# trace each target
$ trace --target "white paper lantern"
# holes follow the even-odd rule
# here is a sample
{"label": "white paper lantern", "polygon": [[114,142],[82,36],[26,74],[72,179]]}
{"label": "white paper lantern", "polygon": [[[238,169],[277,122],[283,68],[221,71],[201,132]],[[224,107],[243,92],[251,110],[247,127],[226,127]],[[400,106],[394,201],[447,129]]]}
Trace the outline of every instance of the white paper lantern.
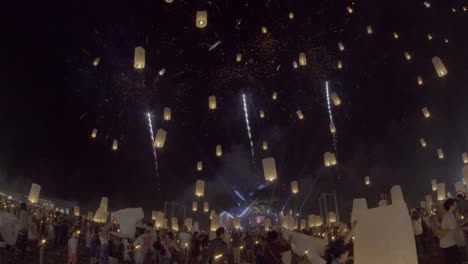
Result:
{"label": "white paper lantern", "polygon": [[336,213],[334,212],[328,212],[328,221],[331,223],[336,223],[337,219],[336,217]]}
{"label": "white paper lantern", "polygon": [[367,28],[367,33],[369,34],[373,34],[373,29],[371,25],[368,25]]}
{"label": "white paper lantern", "polygon": [[428,211],[432,209],[433,202],[432,200],[432,196],[430,195],[426,195],[425,197],[426,207],[428,210]]}
{"label": "white paper lantern", "polygon": [[179,227],[178,220],[176,217],[172,217],[171,220],[171,229],[174,231],[179,231]]}
{"label": "white paper lantern", "polygon": [[293,63],[292,64],[294,69],[297,69],[298,68],[298,64],[297,61],[293,61]]}
{"label": "white paper lantern", "polygon": [[211,210],[210,213],[210,214],[209,218],[212,219],[215,214],[216,216],[216,211],[215,210]]}
{"label": "white paper lantern", "polygon": [[80,206],[74,206],[74,216],[78,216],[76,217],[80,216]]}
{"label": "white paper lantern", "polygon": [[444,159],[444,153],[442,149],[443,148],[438,148],[437,150],[437,154],[439,159]]}
{"label": "white paper lantern", "polygon": [[203,197],[204,195],[205,185],[205,181],[201,180],[198,180],[196,181],[195,196],[199,197]]}
{"label": "white paper lantern", "polygon": [[296,181],[292,181],[291,184],[291,191],[294,195],[295,194],[299,193],[298,182]]}
{"label": "white paper lantern", "polygon": [[238,53],[236,56],[236,60],[237,62],[241,62],[242,60],[242,54]]}
{"label": "white paper lantern", "polygon": [[421,76],[417,76],[417,81],[418,85],[422,86],[423,84],[423,80]]}
{"label": "white paper lantern", "polygon": [[260,110],[259,115],[261,119],[262,117],[262,120],[265,116],[265,114],[263,110]]}
{"label": "white paper lantern", "polygon": [[152,211],[151,218],[153,221],[156,220],[157,211]]}
{"label": "white paper lantern", "polygon": [[100,59],[101,58],[97,57],[93,60],[92,65],[96,67],[99,65]]}
{"label": "white paper lantern", "polygon": [[262,144],[262,148],[264,151],[268,150],[268,143],[265,141],[264,140]]}
{"label": "white paper lantern", "polygon": [[329,124],[330,132],[333,134],[337,133],[336,132],[336,128],[334,123],[333,122]]}
{"label": "white paper lantern", "polygon": [[299,65],[302,66],[306,66],[307,64],[307,60],[306,56],[304,52],[301,52],[299,55]]}
{"label": "white paper lantern", "polygon": [[437,180],[433,179],[434,180],[431,180],[432,191],[436,191],[437,189]]}
{"label": "white paper lantern", "polygon": [[288,16],[290,20],[291,18],[291,20],[294,19],[294,13],[293,12],[289,12]]}
{"label": "white paper lantern", "polygon": [[468,156],[467,152],[463,152],[461,156],[462,156],[462,160],[464,164],[468,164]]}
{"label": "white paper lantern", "polygon": [[335,106],[337,106],[341,105],[341,100],[337,94],[337,93],[334,92],[330,94],[330,96]]}
{"label": "white paper lantern", "polygon": [[370,178],[371,177],[367,176],[365,178],[365,185],[370,185]]}
{"label": "white paper lantern", "polygon": [[233,225],[234,229],[239,229],[241,228],[240,219],[239,217],[235,217],[233,220]]}
{"label": "white paper lantern", "polygon": [[337,67],[338,69],[342,69],[343,68],[343,64],[341,60],[337,62]]}
{"label": "white paper lantern", "polygon": [[264,26],[263,27],[262,25],[261,30],[263,34],[267,34],[268,32],[267,28]]}
{"label": "white paper lantern", "polygon": [[209,109],[212,110],[216,109],[217,107],[216,97],[214,96],[210,96],[208,97],[209,105]]}
{"label": "white paper lantern", "polygon": [[203,169],[203,162],[202,161],[198,161],[197,164],[197,171],[202,171]]}
{"label": "white paper lantern", "polygon": [[209,203],[208,202],[204,202],[204,212],[207,212],[205,213],[209,212]]}
{"label": "white paper lantern", "polygon": [[330,152],[326,152],[325,154],[324,152],[324,162],[326,167],[328,167],[336,165],[337,163],[335,154]]}
{"label": "white paper lantern", "polygon": [[221,219],[219,215],[215,214],[213,215],[212,215],[210,227],[210,231],[214,232],[220,227]]}
{"label": "white paper lantern", "polygon": [[393,33],[393,37],[396,39],[400,38],[399,37],[398,33],[394,32]]}
{"label": "white paper lantern", "polygon": [[97,137],[97,134],[98,130],[97,129],[93,129],[91,134],[91,138],[93,138],[93,139]]}
{"label": "white paper lantern", "polygon": [[166,121],[170,121],[171,119],[171,108],[167,107],[165,107],[164,110],[164,120]]}
{"label": "white paper lantern", "polygon": [[221,157],[222,155],[222,149],[221,145],[217,145],[216,148],[216,155],[217,157]]}
{"label": "white paper lantern", "polygon": [[136,47],[134,51],[134,68],[137,69],[144,69],[145,67],[145,50],[143,47],[139,46],[140,47]]}
{"label": "white paper lantern", "polygon": [[423,148],[424,148],[428,145],[427,144],[424,138],[420,138],[420,143]]}
{"label": "white paper lantern", "polygon": [[315,216],[315,219],[314,223],[315,221],[315,226],[318,227],[322,226],[323,225],[323,221],[321,217],[322,216],[317,216],[319,215]]}
{"label": "white paper lantern", "polygon": [[431,34],[427,34],[427,38],[428,40],[432,40],[433,38]]}
{"label": "white paper lantern", "polygon": [[351,6],[347,6],[346,9],[349,14],[352,14],[353,12],[353,8]]}
{"label": "white paper lantern", "polygon": [[299,119],[302,120],[304,119],[304,116],[301,110],[297,110],[297,112],[296,113]]}
{"label": "white paper lantern", "polygon": [[198,203],[195,201],[193,201],[192,204],[192,211],[195,212],[198,210]]}
{"label": "white paper lantern", "polygon": [[118,141],[117,140],[113,140],[112,149],[113,150],[115,151],[118,150]]}
{"label": "white paper lantern", "polygon": [[277,172],[276,168],[275,159],[271,157],[270,158],[266,158],[262,160],[263,169],[264,173],[264,177],[266,181],[273,181],[277,179]]}
{"label": "white paper lantern", "polygon": [[345,48],[343,43],[341,42],[339,42],[338,45],[338,47],[340,51],[344,51]]}
{"label": "white paper lantern", "polygon": [[160,128],[159,130],[158,128],[155,139],[153,146],[160,149],[164,147],[165,142],[167,133],[165,130]]}
{"label": "white paper lantern", "polygon": [[273,100],[277,100],[278,94],[275,90],[272,95],[272,98]]}
{"label": "white paper lantern", "polygon": [[409,52],[405,51],[404,54],[406,60],[409,61],[410,61],[412,57],[411,56]]}
{"label": "white paper lantern", "polygon": [[99,208],[101,208],[105,211],[109,210],[108,209],[108,198],[106,197],[102,197],[100,201],[100,205]]}
{"label": "white paper lantern", "polygon": [[156,213],[155,220],[155,227],[158,228],[164,228],[166,225],[166,221],[164,212],[157,211]]}
{"label": "white paper lantern", "polygon": [[208,16],[207,11],[203,11],[205,10],[201,11],[197,11],[196,14],[196,27],[201,28],[205,28],[207,26],[208,20],[207,22]]}
{"label": "white paper lantern", "polygon": [[[193,220],[192,218],[186,218],[184,222],[184,226],[187,227],[188,231],[191,231],[192,230],[192,226]],[[186,248],[188,246],[186,245],[181,245]]]}
{"label": "white paper lantern", "polygon": [[269,231],[269,230],[271,227],[271,219],[269,218],[265,218],[264,225],[265,231]]}
{"label": "white paper lantern", "polygon": [[446,199],[445,183],[438,183],[437,186],[437,197],[438,201],[441,201]]}
{"label": "white paper lantern", "polygon": [[309,228],[315,227],[315,222],[314,224],[315,219],[315,215],[313,214],[309,215],[308,214],[307,223]]}
{"label": "white paper lantern", "polygon": [[431,3],[427,1],[424,1],[424,5],[426,8],[430,8],[431,7]]}
{"label": "white paper lantern", "polygon": [[431,115],[427,107],[423,107],[421,110],[425,118],[430,118]]}
{"label": "white paper lantern", "polygon": [[439,57],[436,56],[432,58],[432,62],[436,72],[439,78],[440,77],[444,77],[448,72],[445,66],[442,61]]}

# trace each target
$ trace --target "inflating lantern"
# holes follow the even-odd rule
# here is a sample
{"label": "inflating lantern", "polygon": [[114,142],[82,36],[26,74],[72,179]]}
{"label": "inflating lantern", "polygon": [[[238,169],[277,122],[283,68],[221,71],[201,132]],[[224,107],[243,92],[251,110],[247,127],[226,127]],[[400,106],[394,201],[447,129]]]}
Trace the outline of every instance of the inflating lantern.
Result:
{"label": "inflating lantern", "polygon": [[353,12],[353,10],[351,6],[347,6],[346,9],[349,14],[352,14]]}
{"label": "inflating lantern", "polygon": [[214,232],[220,227],[221,219],[219,215],[215,214],[213,214],[211,219],[210,230],[210,231]]}
{"label": "inflating lantern", "polygon": [[444,77],[448,72],[445,66],[442,61],[439,57],[436,56],[432,58],[432,62],[436,72],[437,72],[438,77]]}
{"label": "inflating lantern", "polygon": [[422,108],[422,112],[425,118],[429,118],[431,116],[429,111],[427,107],[423,107],[425,108]]}
{"label": "inflating lantern", "polygon": [[343,43],[341,42],[339,42],[338,45],[338,47],[340,51],[344,51],[345,48]]}
{"label": "inflating lantern", "polygon": [[199,28],[204,28],[206,27],[208,22],[207,20],[208,18],[207,11],[197,11],[196,14],[196,26]]}
{"label": "inflating lantern", "polygon": [[405,51],[404,54],[406,60],[409,61],[411,60],[411,56],[409,52]]}
{"label": "inflating lantern", "polygon": [[298,182],[296,181],[292,181],[291,184],[291,191],[294,195],[295,194],[299,193],[298,184]]}
{"label": "inflating lantern", "polygon": [[198,210],[198,205],[196,201],[195,201],[193,202],[192,203],[192,211],[195,212]]}
{"label": "inflating lantern", "polygon": [[393,33],[393,37],[396,39],[400,38],[399,37],[398,33],[394,32]]}
{"label": "inflating lantern", "polygon": [[108,209],[108,198],[106,197],[102,197],[100,201],[100,205],[99,208],[101,208],[105,211],[109,210]]}
{"label": "inflating lantern", "polygon": [[437,154],[439,159],[444,159],[444,153],[442,149],[440,148],[437,149]]}
{"label": "inflating lantern", "polygon": [[208,202],[204,202],[204,212],[207,212],[205,213],[209,212],[209,203]]}
{"label": "inflating lantern", "polygon": [[427,34],[427,36],[428,40],[432,40],[433,38],[431,34]]}
{"label": "inflating lantern", "polygon": [[97,131],[97,129],[93,129],[91,134],[91,138],[96,138],[97,136],[98,129]]}
{"label": "inflating lantern", "polygon": [[368,25],[367,28],[367,32],[368,34],[372,34],[373,33],[373,29],[371,25]]}
{"label": "inflating lantern", "polygon": [[153,221],[157,219],[156,218],[157,211],[152,211],[151,218]]}
{"label": "inflating lantern", "polygon": [[462,155],[462,160],[464,164],[468,164],[468,156],[467,152],[463,152]]}
{"label": "inflating lantern", "polygon": [[178,219],[176,217],[172,217],[171,220],[171,229],[174,231],[178,231],[179,229]]}
{"label": "inflating lantern", "polygon": [[204,195],[205,185],[205,181],[201,180],[198,180],[196,181],[195,196],[199,197],[203,197]]}
{"label": "inflating lantern", "polygon": [[260,110],[259,114],[260,118],[264,118],[265,116],[264,111],[262,110]]}
{"label": "inflating lantern", "polygon": [[421,85],[419,86],[423,85],[423,80],[421,76],[417,76],[417,81],[418,85]]}
{"label": "inflating lantern", "polygon": [[164,147],[165,142],[167,133],[165,130],[160,128],[159,130],[158,128],[155,139],[153,146],[156,148],[160,148],[160,149]]}
{"label": "inflating lantern", "polygon": [[165,222],[165,216],[164,212],[157,211],[155,217],[155,227],[158,228],[164,228]]}
{"label": "inflating lantern", "polygon": [[74,216],[80,216],[80,206],[74,206]]}
{"label": "inflating lantern", "polygon": [[166,121],[170,121],[171,119],[171,108],[167,107],[165,107],[164,110],[164,120]]}
{"label": "inflating lantern", "polygon": [[236,60],[237,62],[241,62],[242,60],[242,54],[238,53],[236,56]]}
{"label": "inflating lantern", "polygon": [[341,100],[337,94],[338,93],[332,92],[330,96],[335,106],[337,106],[341,105]]}
{"label": "inflating lantern", "polygon": [[437,189],[437,180],[433,179],[432,181],[431,179],[431,183],[432,191],[436,191]]}
{"label": "inflating lantern", "polygon": [[212,110],[216,109],[217,107],[216,97],[214,96],[210,96],[208,97],[209,105],[209,109]]}
{"label": "inflating lantern", "polygon": [[273,100],[277,100],[278,94],[275,90],[272,95],[272,98]]}
{"label": "inflating lantern", "polygon": [[40,189],[41,191],[41,186],[35,183],[32,183],[29,195],[28,197],[28,201],[32,203],[38,203],[39,199]]}
{"label": "inflating lantern", "polygon": [[441,201],[446,199],[445,184],[446,183],[438,183],[437,186],[437,197],[438,201]]}
{"label": "inflating lantern", "polygon": [[426,8],[430,8],[431,6],[430,2],[426,1],[424,1],[424,5]]}
{"label": "inflating lantern", "polygon": [[268,31],[266,27],[264,26],[262,26],[261,29],[262,33],[264,34],[268,33]]}
{"label": "inflating lantern", "polygon": [[263,169],[265,181],[273,181],[277,179],[277,172],[276,168],[275,159],[271,157],[270,158],[266,158],[262,160]]}
{"label": "inflating lantern", "polygon": [[[184,222],[184,226],[187,227],[188,231],[191,231],[192,230],[192,226],[193,220],[192,218],[186,218]],[[182,246],[186,248],[189,245],[187,244],[183,245]]]}
{"label": "inflating lantern", "polygon": [[338,69],[342,69],[343,65],[341,60],[337,62],[337,67]]}
{"label": "inflating lantern", "polygon": [[296,115],[297,113],[297,115],[300,120],[304,119],[304,116],[301,110],[297,110]]}
{"label": "inflating lantern", "polygon": [[217,145],[216,148],[216,155],[217,157],[221,157],[222,155],[222,149],[221,145]]}
{"label": "inflating lantern", "polygon": [[134,51],[134,68],[137,69],[144,69],[145,67],[145,50],[143,47],[139,46],[140,47],[136,47]]}
{"label": "inflating lantern", "polygon": [[365,178],[365,185],[370,185],[370,178],[371,177],[367,176]]}
{"label": "inflating lantern", "polygon": [[299,65],[302,66],[306,66],[307,64],[307,60],[306,56],[304,52],[301,52],[299,55]]}
{"label": "inflating lantern", "polygon": [[203,163],[204,162],[201,161],[197,162],[197,169],[198,171],[202,171],[203,169]]}
{"label": "inflating lantern", "polygon": [[100,59],[101,58],[97,57],[93,60],[93,63],[92,61],[93,66],[98,66],[100,61]]}
{"label": "inflating lantern", "polygon": [[337,133],[336,132],[336,128],[334,123],[333,122],[329,124],[330,132],[333,134]]}
{"label": "inflating lantern", "polygon": [[425,138],[421,138],[420,141],[421,146],[424,148],[428,145],[427,144],[425,140],[423,139]]}
{"label": "inflating lantern", "polygon": [[326,167],[328,167],[333,166],[337,164],[336,157],[334,153],[326,152],[324,155],[324,162]]}
{"label": "inflating lantern", "polygon": [[292,65],[293,63],[293,68],[297,69],[298,68],[298,64],[297,61],[293,61]]}
{"label": "inflating lantern", "polygon": [[268,143],[265,141],[263,141],[262,146],[263,151],[264,150],[268,150]]}
{"label": "inflating lantern", "polygon": [[117,140],[113,140],[112,149],[113,150],[115,151],[118,150],[118,141]]}
{"label": "inflating lantern", "polygon": [[335,212],[328,212],[328,221],[331,223],[335,223],[337,221],[336,214]]}
{"label": "inflating lantern", "polygon": [[233,225],[234,229],[239,229],[241,228],[240,219],[239,217],[235,217],[233,220]]}

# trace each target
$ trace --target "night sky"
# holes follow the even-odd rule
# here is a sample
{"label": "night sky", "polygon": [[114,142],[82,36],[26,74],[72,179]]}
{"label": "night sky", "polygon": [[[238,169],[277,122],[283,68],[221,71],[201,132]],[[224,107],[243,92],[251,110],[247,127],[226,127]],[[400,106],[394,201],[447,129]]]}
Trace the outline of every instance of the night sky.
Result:
{"label": "night sky", "polygon": [[[141,205],[148,209],[160,208],[164,200],[178,200],[190,207],[195,179],[207,180],[207,200],[216,208],[228,209],[240,202],[233,196],[233,189],[247,195],[264,182],[261,161],[265,157],[275,157],[278,170],[278,181],[273,191],[275,196],[288,197],[290,180],[299,180],[299,204],[305,203],[304,211],[314,209],[319,192],[337,190],[341,202],[346,209],[353,197],[366,196],[370,206],[376,206],[381,193],[388,193],[391,186],[400,184],[411,207],[431,192],[430,179],[447,183],[451,192],[455,182],[461,179],[461,152],[468,151],[467,124],[468,39],[466,32],[468,13],[463,11],[463,1],[431,0],[431,8],[426,8],[422,1],[213,0],[209,1],[177,0],[170,4],[162,0],[146,1],[79,1],[56,3],[36,2],[14,7],[10,2],[2,12],[7,16],[2,40],[0,159],[0,190],[28,193],[32,181],[42,186],[41,196],[79,201],[85,207],[95,210],[101,196],[109,196],[111,209]],[[323,152],[335,152],[330,132],[324,81],[329,81],[330,91],[340,95],[343,105],[331,108],[337,129],[336,148],[338,167],[324,168]],[[154,134],[161,127],[168,132],[164,148],[157,151],[161,187],[159,192],[147,117],[149,111],[152,116]],[[146,68],[140,71],[133,69],[133,52],[138,45],[146,48]],[[242,92],[246,95],[255,156],[252,160],[242,104]],[[433,56],[439,56],[449,71],[443,79],[437,76],[431,61]],[[195,14],[199,9],[208,11],[208,26],[202,30],[195,26]],[[306,52],[308,65],[294,69],[292,64],[301,52]],[[216,95],[218,108],[212,112],[208,108],[209,95]],[[172,108],[172,121],[163,121],[163,107]],[[217,143],[223,146],[223,158],[214,156]],[[424,119],[420,109],[427,106],[432,118]],[[436,150],[439,146],[445,151],[445,159],[438,160]],[[196,163],[203,160],[204,172],[196,172]],[[113,139],[119,140],[119,151],[111,150]],[[371,176],[372,186],[364,186],[364,176]],[[422,136],[429,145],[423,149],[418,142]],[[93,140],[90,135],[93,128],[98,129],[98,137]],[[300,109],[306,117],[300,121],[295,113]],[[422,75],[424,86],[417,85],[417,75]],[[346,50],[339,52],[337,42],[343,42]],[[269,145],[269,151],[261,150],[264,139]],[[404,51],[411,53],[412,60],[405,61]],[[96,56],[100,58],[98,67],[91,65]],[[242,62],[235,61],[236,53],[242,53]],[[366,34],[367,25],[372,25],[373,34]],[[264,109],[266,117],[262,120],[257,113]],[[268,28],[268,34],[261,34],[262,25]],[[278,100],[272,100],[273,91],[278,91]],[[353,14],[347,13],[346,6],[353,7]],[[215,49],[208,49],[218,41],[222,41]],[[294,19],[288,19],[288,12],[294,12]],[[344,69],[336,69],[339,59]],[[398,32],[399,38],[393,39],[392,32]],[[157,74],[162,68],[166,70],[163,76]]]}

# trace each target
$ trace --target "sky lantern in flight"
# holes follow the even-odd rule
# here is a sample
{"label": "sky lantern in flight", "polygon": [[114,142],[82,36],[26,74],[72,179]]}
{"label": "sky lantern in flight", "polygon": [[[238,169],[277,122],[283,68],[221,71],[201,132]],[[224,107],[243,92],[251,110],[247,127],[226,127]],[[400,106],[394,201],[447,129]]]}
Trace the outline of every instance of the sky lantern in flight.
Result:
{"label": "sky lantern in flight", "polygon": [[216,155],[217,157],[221,157],[222,155],[222,149],[221,145],[217,145],[216,148]]}
{"label": "sky lantern in flight", "polygon": [[209,212],[209,203],[208,202],[204,202],[204,212],[207,212],[205,213]]}
{"label": "sky lantern in flight", "polygon": [[160,149],[164,147],[165,142],[167,134],[167,133],[163,128],[162,130],[161,128],[157,130],[157,132],[153,146]]}
{"label": "sky lantern in flight", "polygon": [[263,169],[265,181],[273,181],[277,179],[277,172],[276,167],[275,160],[273,157],[269,157],[262,160]]}
{"label": "sky lantern in flight", "polygon": [[399,34],[397,32],[393,32],[393,35],[394,39],[398,39],[399,38]]}
{"label": "sky lantern in flight", "polygon": [[99,131],[95,128],[96,129],[93,129],[91,134],[91,138],[93,138],[93,139],[97,137],[97,132]]}
{"label": "sky lantern in flight", "polygon": [[338,47],[340,51],[344,51],[345,48],[343,43],[341,42],[339,42],[338,45]]}
{"label": "sky lantern in flight", "polygon": [[337,63],[337,67],[338,69],[342,69],[343,65],[341,60],[340,59]]}
{"label": "sky lantern in flight", "polygon": [[334,153],[329,152],[325,152],[327,153],[324,153],[324,162],[326,167],[328,167],[335,166],[337,163],[336,157]]}
{"label": "sky lantern in flight", "polygon": [[430,118],[431,116],[431,115],[427,107],[423,107],[421,110],[425,118]]}
{"label": "sky lantern in flight", "polygon": [[334,123],[333,122],[329,124],[330,130],[331,133],[334,134],[336,133],[336,128]]}
{"label": "sky lantern in flight", "polygon": [[353,8],[351,6],[347,6],[346,9],[349,14],[352,14],[353,12]]}
{"label": "sky lantern in flight", "polygon": [[263,34],[267,34],[268,32],[267,28],[264,26],[261,27],[261,31]]}
{"label": "sky lantern in flight", "polygon": [[267,141],[263,141],[262,145],[262,149],[266,151],[267,149],[268,151],[268,145]]}
{"label": "sky lantern in flight", "polygon": [[420,143],[423,148],[424,148],[428,145],[427,144],[424,138],[420,138]]}
{"label": "sky lantern in flight", "polygon": [[39,184],[33,183],[32,183],[29,195],[28,197],[28,201],[34,204],[39,202],[39,195],[41,190],[41,186]]}
{"label": "sky lantern in flight", "polygon": [[430,8],[431,7],[431,3],[427,1],[424,1],[424,5],[426,8]]}
{"label": "sky lantern in flight", "polygon": [[272,95],[272,99],[275,100],[277,100],[278,96],[278,94],[275,90]]}
{"label": "sky lantern in flight", "polygon": [[204,196],[205,186],[205,181],[201,180],[198,180],[196,181],[195,196],[199,197],[203,197]]}
{"label": "sky lantern in flight", "polygon": [[204,11],[197,11],[196,14],[196,26],[199,28],[205,28],[207,26],[208,20],[208,16],[207,11],[203,10]]}
{"label": "sky lantern in flight", "polygon": [[433,179],[432,181],[431,179],[431,183],[432,191],[436,191],[437,189],[437,180]]}
{"label": "sky lantern in flight", "polygon": [[236,62],[241,62],[242,60],[242,54],[240,53],[239,52],[236,56]]}
{"label": "sky lantern in flight", "polygon": [[293,68],[296,69],[298,68],[298,64],[297,61],[293,61],[292,65],[293,63]]}
{"label": "sky lantern in flight", "polygon": [[171,3],[175,0],[165,0],[166,3]]}
{"label": "sky lantern in flight", "polygon": [[163,212],[158,211],[156,212],[155,221],[155,227],[158,228],[164,228],[165,220],[165,213]]}
{"label": "sky lantern in flight", "polygon": [[435,55],[432,59],[432,62],[436,72],[439,78],[440,77],[444,77],[448,72],[445,66],[440,58],[436,56]]}
{"label": "sky lantern in flight", "polygon": [[112,149],[113,150],[115,151],[118,150],[118,141],[117,140],[113,140]]}
{"label": "sky lantern in flight", "polygon": [[97,57],[93,60],[92,65],[96,67],[99,65],[100,59],[101,58]]}
{"label": "sky lantern in flight", "polygon": [[195,201],[193,201],[192,204],[192,211],[195,212],[198,210],[198,203]]}
{"label": "sky lantern in flight", "polygon": [[444,159],[444,153],[442,149],[443,148],[438,148],[437,150],[437,154],[439,159]]}
{"label": "sky lantern in flight", "polygon": [[145,50],[143,47],[139,46],[140,47],[136,47],[134,51],[134,68],[137,69],[144,69],[145,67]]}
{"label": "sky lantern in flight", "polygon": [[212,110],[216,109],[217,107],[216,97],[214,96],[210,96],[208,97],[209,105],[209,109]]}
{"label": "sky lantern in flight", "polygon": [[297,110],[297,112],[296,113],[299,119],[302,120],[304,119],[304,116],[301,110]]}
{"label": "sky lantern in flight", "polygon": [[293,20],[295,16],[293,12],[289,12],[288,16],[289,18],[289,19]]}
{"label": "sky lantern in flight", "polygon": [[198,161],[197,164],[197,171],[202,171],[203,169],[203,162],[202,161]]}
{"label": "sky lantern in flight", "polygon": [[427,35],[427,39],[430,40],[434,39],[433,38],[431,34],[429,32]]}
{"label": "sky lantern in flight", "polygon": [[79,217],[80,215],[80,206],[76,205],[74,207],[74,216]]}
{"label": "sky lantern in flight", "polygon": [[437,200],[440,201],[444,200],[446,199],[445,184],[446,183],[438,183],[437,186]]}
{"label": "sky lantern in flight", "polygon": [[371,25],[368,25],[367,28],[367,33],[369,34],[373,34],[373,29]]}
{"label": "sky lantern in flight", "polygon": [[417,81],[418,85],[422,86],[423,84],[423,80],[421,76],[417,76]]}
{"label": "sky lantern in flight", "polygon": [[336,213],[334,212],[328,212],[328,221],[331,223],[335,223],[337,220]]}
{"label": "sky lantern in flight", "polygon": [[292,194],[296,194],[299,193],[298,184],[298,182],[296,181],[292,181],[291,184],[291,192]]}
{"label": "sky lantern in flight", "polygon": [[299,55],[299,65],[302,66],[306,66],[307,64],[307,60],[306,56],[304,52],[301,52]]}
{"label": "sky lantern in flight", "polygon": [[265,116],[265,114],[263,110],[260,110],[259,115],[261,119],[262,117],[262,120]]}
{"label": "sky lantern in flight", "polygon": [[365,185],[370,185],[370,178],[371,177],[367,176],[365,178]]}
{"label": "sky lantern in flight", "polygon": [[467,152],[463,152],[461,156],[462,156],[462,160],[464,164],[468,164],[468,156]]}
{"label": "sky lantern in flight", "polygon": [[404,54],[406,60],[409,61],[410,61],[412,57],[411,56],[409,52],[405,51]]}
{"label": "sky lantern in flight", "polygon": [[164,114],[163,116],[165,121],[170,121],[171,119],[171,108],[167,107],[165,107],[164,110]]}
{"label": "sky lantern in flight", "polygon": [[335,106],[337,106],[341,105],[341,100],[337,94],[336,92],[332,92],[330,96]]}

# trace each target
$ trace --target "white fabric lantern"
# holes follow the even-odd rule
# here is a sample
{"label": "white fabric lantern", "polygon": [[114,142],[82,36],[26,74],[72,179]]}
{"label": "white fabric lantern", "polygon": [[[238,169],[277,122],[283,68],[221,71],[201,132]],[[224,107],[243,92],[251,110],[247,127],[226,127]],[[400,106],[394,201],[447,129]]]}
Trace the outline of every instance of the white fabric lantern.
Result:
{"label": "white fabric lantern", "polygon": [[222,155],[222,149],[221,145],[217,145],[216,148],[216,155],[217,157],[221,157]]}
{"label": "white fabric lantern", "polygon": [[195,212],[198,210],[198,205],[196,201],[195,201],[193,202],[192,203],[192,211]]}
{"label": "white fabric lantern", "polygon": [[238,53],[236,56],[236,60],[237,62],[241,62],[242,60],[242,54]]}
{"label": "white fabric lantern", "polygon": [[166,221],[164,212],[157,211],[156,213],[155,220],[155,227],[158,228],[165,228],[166,223],[165,223]]}
{"label": "white fabric lantern", "polygon": [[272,95],[272,98],[273,100],[277,100],[278,94],[275,90]]}
{"label": "white fabric lantern", "polygon": [[102,197],[101,199],[99,208],[103,208],[106,212],[108,209],[108,198],[106,197]]}
{"label": "white fabric lantern", "polygon": [[463,152],[461,156],[462,156],[462,160],[464,164],[468,164],[468,156],[467,152]]}
{"label": "white fabric lantern", "polygon": [[179,231],[179,227],[178,220],[176,217],[172,217],[171,220],[171,229],[174,231]]}
{"label": "white fabric lantern", "polygon": [[208,16],[207,11],[197,11],[196,14],[196,27],[200,28],[204,28],[207,26],[208,20],[207,22]]}
{"label": "white fabric lantern", "polygon": [[204,195],[205,185],[205,181],[201,180],[198,180],[196,181],[195,196],[199,197],[203,197]]}
{"label": "white fabric lantern", "polygon": [[441,201],[446,199],[445,183],[438,183],[437,186],[437,197],[438,201]]}
{"label": "white fabric lantern", "polygon": [[406,60],[409,61],[410,61],[412,57],[411,56],[409,52],[405,51],[404,54]]}
{"label": "white fabric lantern", "polygon": [[444,153],[442,149],[440,148],[437,149],[437,154],[439,159],[444,159]]}
{"label": "white fabric lantern", "polygon": [[209,212],[209,203],[208,202],[204,202],[204,212],[207,212],[205,213]]}
{"label": "white fabric lantern", "polygon": [[80,216],[80,206],[76,206],[78,205],[74,206],[74,216],[78,216],[76,217]]}
{"label": "white fabric lantern", "polygon": [[143,47],[139,46],[140,47],[136,47],[134,51],[134,68],[137,69],[144,69],[145,67],[145,50]]}
{"label": "white fabric lantern", "polygon": [[432,62],[436,72],[439,78],[440,77],[444,77],[448,72],[445,66],[442,61],[439,57],[436,56],[432,58]]}
{"label": "white fabric lantern", "polygon": [[296,115],[297,113],[297,115],[300,120],[304,119],[304,116],[301,110],[297,110]]}
{"label": "white fabric lantern", "polygon": [[370,178],[371,177],[367,176],[365,178],[365,185],[370,185]]}
{"label": "white fabric lantern", "polygon": [[241,228],[240,219],[239,217],[235,217],[233,220],[233,225],[234,229],[239,229]]}
{"label": "white fabric lantern", "polygon": [[97,137],[97,134],[98,130],[97,129],[93,129],[91,134],[91,138],[93,138],[93,139]]}
{"label": "white fabric lantern", "polygon": [[113,140],[112,149],[113,150],[115,151],[118,150],[118,141],[117,140]]}
{"label": "white fabric lantern", "polygon": [[423,107],[421,110],[423,114],[423,115],[425,118],[429,118],[431,115],[427,107]]}
{"label": "white fabric lantern", "polygon": [[164,110],[164,120],[166,121],[170,121],[171,119],[171,108],[167,107],[165,107]]}
{"label": "white fabric lantern", "polygon": [[336,157],[334,153],[326,152],[324,155],[324,162],[326,167],[328,167],[333,166],[337,164]]}
{"label": "white fabric lantern", "polygon": [[329,223],[336,223],[337,219],[336,217],[336,213],[334,212],[328,212],[328,219]]}
{"label": "white fabric lantern", "polygon": [[208,97],[209,105],[209,109],[212,110],[216,109],[217,107],[216,97],[214,96],[210,96]]}
{"label": "white fabric lantern", "polygon": [[265,141],[263,141],[262,145],[262,149],[266,151],[267,149],[268,151],[268,143]]}
{"label": "white fabric lantern", "polygon": [[292,181],[291,184],[291,191],[294,195],[295,194],[299,193],[298,184],[298,182],[296,181]]}
{"label": "white fabric lantern", "polygon": [[32,183],[30,191],[28,198],[28,201],[34,204],[39,202],[39,195],[41,190],[41,186],[35,183]]}
{"label": "white fabric lantern", "polygon": [[277,172],[276,168],[275,159],[271,157],[270,158],[266,158],[262,160],[263,169],[264,173],[264,177],[266,181],[273,181],[277,179]]}
{"label": "white fabric lantern", "polygon": [[265,116],[264,111],[262,110],[260,110],[259,115],[261,119],[262,117],[262,120]]}
{"label": "white fabric lantern", "polygon": [[423,148],[425,148],[427,145],[426,140],[425,142],[424,138],[420,138],[420,143]]}
{"label": "white fabric lantern", "polygon": [[341,105],[341,100],[337,94],[338,93],[332,92],[330,96],[335,106],[337,106]]}
{"label": "white fabric lantern", "polygon": [[400,38],[399,37],[398,33],[394,32],[393,33],[393,37],[396,39]]}
{"label": "white fabric lantern", "polygon": [[433,179],[432,181],[431,179],[431,185],[432,191],[436,191],[437,189],[437,180]]}
{"label": "white fabric lantern", "polygon": [[263,27],[262,25],[261,30],[263,34],[267,34],[268,32],[267,28],[264,26]]}
{"label": "white fabric lantern", "polygon": [[197,171],[202,171],[203,169],[203,162],[202,161],[198,161],[197,164]]}
{"label": "white fabric lantern", "polygon": [[373,34],[373,29],[371,25],[368,25],[367,28],[367,33],[369,34]]}
{"label": "white fabric lantern", "polygon": [[423,80],[421,76],[417,76],[417,81],[418,85],[421,85],[419,86],[423,85]]}
{"label": "white fabric lantern", "polygon": [[265,218],[264,225],[265,231],[269,231],[269,230],[271,227],[271,219],[269,218]]}
{"label": "white fabric lantern", "polygon": [[302,66],[306,66],[307,64],[307,60],[306,56],[304,52],[301,52],[299,55],[299,65]]}
{"label": "white fabric lantern", "polygon": [[329,124],[330,132],[333,134],[337,133],[336,132],[336,128],[334,123],[333,122]]}
{"label": "white fabric lantern", "polygon": [[338,47],[340,51],[344,51],[345,48],[343,43],[341,42],[339,42],[338,45]]}
{"label": "white fabric lantern", "polygon": [[160,148],[160,149],[164,147],[165,142],[167,133],[165,130],[160,128],[159,130],[158,128],[155,139],[153,146],[156,148]]}

